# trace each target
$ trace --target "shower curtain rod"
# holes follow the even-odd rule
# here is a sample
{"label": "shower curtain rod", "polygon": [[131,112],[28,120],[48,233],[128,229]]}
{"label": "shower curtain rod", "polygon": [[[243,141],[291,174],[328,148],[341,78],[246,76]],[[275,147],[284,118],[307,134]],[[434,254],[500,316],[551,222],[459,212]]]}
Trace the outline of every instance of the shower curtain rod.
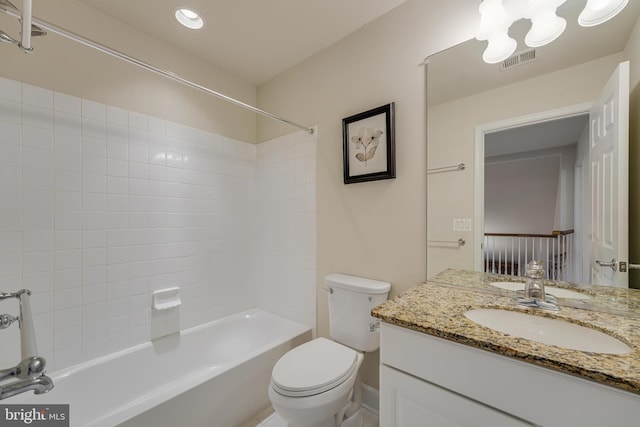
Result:
{"label": "shower curtain rod", "polygon": [[[71,40],[109,55],[172,80],[214,96],[253,112],[287,124],[304,130],[310,134],[314,134],[314,129],[294,122],[269,112],[265,111],[243,102],[188,80],[172,72],[164,70],[116,50],[84,37],[48,22],[31,16],[31,23],[43,29],[67,38]],[[21,19],[21,15],[18,9],[6,0],[0,1],[0,10],[9,15]]]}

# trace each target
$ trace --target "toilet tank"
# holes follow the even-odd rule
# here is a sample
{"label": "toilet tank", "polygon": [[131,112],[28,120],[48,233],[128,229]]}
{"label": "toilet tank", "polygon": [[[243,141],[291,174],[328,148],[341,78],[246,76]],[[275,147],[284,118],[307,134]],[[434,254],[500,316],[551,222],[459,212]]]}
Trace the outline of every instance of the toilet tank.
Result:
{"label": "toilet tank", "polygon": [[341,274],[330,274],[325,277],[325,283],[329,291],[329,303],[330,335],[334,340],[358,351],[369,352],[377,350],[379,346],[379,329],[371,326],[377,324],[377,319],[370,315],[371,309],[387,300],[388,294],[391,287],[390,283],[360,277]]}

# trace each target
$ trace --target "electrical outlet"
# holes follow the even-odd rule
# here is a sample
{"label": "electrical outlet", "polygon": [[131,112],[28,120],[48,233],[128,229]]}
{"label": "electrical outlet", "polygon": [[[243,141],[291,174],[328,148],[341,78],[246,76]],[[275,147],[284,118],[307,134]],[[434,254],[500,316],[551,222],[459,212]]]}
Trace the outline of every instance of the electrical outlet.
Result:
{"label": "electrical outlet", "polygon": [[471,231],[471,219],[454,219],[453,222],[453,231]]}

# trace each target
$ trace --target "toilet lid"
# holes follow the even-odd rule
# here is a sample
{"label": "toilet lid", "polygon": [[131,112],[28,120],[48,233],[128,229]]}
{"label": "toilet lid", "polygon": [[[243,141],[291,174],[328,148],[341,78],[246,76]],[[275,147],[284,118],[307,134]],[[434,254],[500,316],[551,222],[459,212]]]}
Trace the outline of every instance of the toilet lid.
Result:
{"label": "toilet lid", "polygon": [[279,393],[286,396],[299,397],[309,396],[322,393],[336,387],[344,382],[353,374],[357,367],[357,354],[354,350],[324,338],[318,338],[293,349],[280,358],[272,371],[272,383],[275,390]]}

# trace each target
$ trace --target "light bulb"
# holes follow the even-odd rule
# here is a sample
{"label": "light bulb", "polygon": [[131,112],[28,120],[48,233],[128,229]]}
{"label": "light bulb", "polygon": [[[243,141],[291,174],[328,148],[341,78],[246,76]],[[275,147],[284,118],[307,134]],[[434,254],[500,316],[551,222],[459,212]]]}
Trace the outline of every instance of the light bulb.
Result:
{"label": "light bulb", "polygon": [[175,9],[175,17],[180,23],[186,27],[193,29],[199,29],[204,26],[204,22],[202,18],[194,11],[190,9],[183,8]]}
{"label": "light bulb", "polygon": [[578,21],[581,26],[586,27],[596,26],[609,20],[615,16],[625,8],[629,1],[630,0],[588,0],[586,6],[579,16]]}
{"label": "light bulb", "polygon": [[532,18],[532,26],[531,28],[525,37],[525,44],[530,47],[538,47],[543,46],[553,41],[561,35],[566,28],[567,23],[565,19],[558,16],[552,11]]}
{"label": "light bulb", "polygon": [[476,39],[481,40],[487,40],[488,44],[483,56],[484,61],[491,64],[500,62],[509,57],[515,50],[517,46],[517,42],[508,36],[508,30],[514,19],[505,10],[501,0],[484,0],[479,8],[481,15],[480,27],[477,34]]}
{"label": "light bulb", "polygon": [[481,20],[476,39],[481,40],[488,40],[489,36],[497,31],[501,31],[507,33],[510,26],[513,22],[513,19],[506,12],[502,4],[502,0],[483,0],[482,4],[478,7],[481,15]]}
{"label": "light bulb", "polygon": [[567,24],[565,19],[557,16],[556,11],[566,0],[539,0],[529,2],[529,5],[524,15],[525,18],[529,18],[532,22],[532,26],[525,38],[525,43],[531,47],[538,47],[543,46],[551,42],[560,36],[564,31]]}

